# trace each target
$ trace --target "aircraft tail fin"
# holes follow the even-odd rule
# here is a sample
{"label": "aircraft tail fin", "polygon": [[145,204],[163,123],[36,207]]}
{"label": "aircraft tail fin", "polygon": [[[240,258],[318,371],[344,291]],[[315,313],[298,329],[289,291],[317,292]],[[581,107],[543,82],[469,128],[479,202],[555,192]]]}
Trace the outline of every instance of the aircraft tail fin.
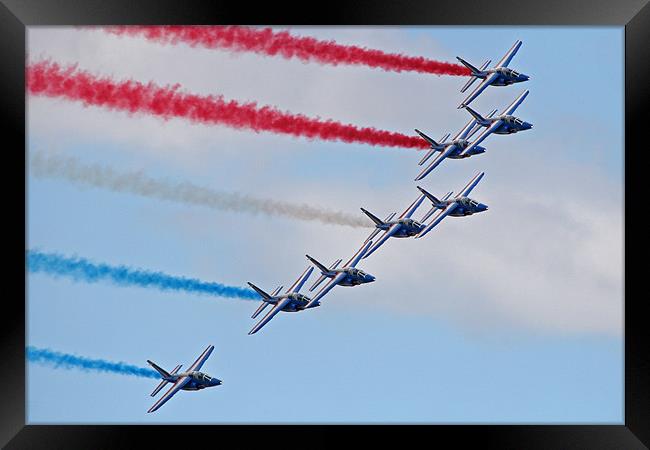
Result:
{"label": "aircraft tail fin", "polygon": [[483,117],[477,112],[470,107],[468,106],[463,107],[474,117],[477,123],[483,126],[486,126],[490,124],[490,121],[489,121]]}
{"label": "aircraft tail fin", "polygon": [[305,255],[321,272],[323,274],[329,273],[329,269],[315,259],[308,255]]}
{"label": "aircraft tail fin", "polygon": [[435,197],[435,196],[419,186],[417,186],[418,190],[420,190],[432,203],[434,207],[438,208],[442,208],[446,205],[442,201]]}
{"label": "aircraft tail fin", "polygon": [[[167,384],[171,381],[164,379],[163,379],[150,395],[152,396],[150,397],[155,397],[158,392]],[[166,375],[170,376],[176,374],[182,366],[183,365],[177,365],[172,371],[172,372]],[[148,361],[150,365],[151,365],[160,373],[161,370],[166,373],[166,371],[165,371],[150,361]]]}
{"label": "aircraft tail fin", "polygon": [[424,133],[421,131],[417,129],[413,130],[417,133],[426,141],[433,147],[440,147],[440,144],[438,143],[432,138],[428,136]]}
{"label": "aircraft tail fin", "polygon": [[267,293],[258,287],[253,284],[249,282],[247,284],[261,296],[265,301],[271,299],[271,296]]}
{"label": "aircraft tail fin", "polygon": [[[310,292],[314,291],[328,276],[325,274],[331,274],[333,270],[337,268],[342,261],[342,259],[337,259],[324,273],[321,268],[321,274],[314,283],[309,289]],[[317,264],[317,261],[307,255],[310,260],[316,264]],[[319,269],[323,266],[319,265]]]}
{"label": "aircraft tail fin", "polygon": [[364,208],[360,208],[375,224],[379,226],[384,225],[384,222],[382,221],[377,217],[365,209]]}
{"label": "aircraft tail fin", "polygon": [[487,60],[481,67],[480,69],[477,69],[473,66],[460,58],[458,58],[460,62],[470,69],[473,72],[469,79],[461,89],[460,92],[464,92],[472,86],[474,82],[478,79],[478,75],[483,75],[483,72],[487,67],[490,64],[491,60]]}
{"label": "aircraft tail fin", "polygon": [[456,57],[458,61],[468,68],[472,73],[473,77],[482,73],[482,71],[463,59],[459,57]]}
{"label": "aircraft tail fin", "polygon": [[171,376],[169,372],[165,371],[164,369],[157,365],[153,362],[149,360],[147,360],[147,363],[153,367],[163,378],[168,378]]}

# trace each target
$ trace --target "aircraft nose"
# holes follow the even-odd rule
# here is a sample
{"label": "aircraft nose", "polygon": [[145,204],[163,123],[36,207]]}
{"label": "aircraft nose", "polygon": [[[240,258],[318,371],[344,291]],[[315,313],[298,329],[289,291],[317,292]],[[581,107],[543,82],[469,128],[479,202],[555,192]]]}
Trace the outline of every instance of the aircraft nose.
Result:
{"label": "aircraft nose", "polygon": [[527,81],[531,78],[527,75],[522,74],[521,77],[523,81]]}
{"label": "aircraft nose", "polygon": [[370,275],[367,276],[368,282],[373,282],[377,279],[374,276]]}
{"label": "aircraft nose", "polygon": [[488,210],[488,206],[484,204],[480,204],[480,209],[481,211],[485,211]]}

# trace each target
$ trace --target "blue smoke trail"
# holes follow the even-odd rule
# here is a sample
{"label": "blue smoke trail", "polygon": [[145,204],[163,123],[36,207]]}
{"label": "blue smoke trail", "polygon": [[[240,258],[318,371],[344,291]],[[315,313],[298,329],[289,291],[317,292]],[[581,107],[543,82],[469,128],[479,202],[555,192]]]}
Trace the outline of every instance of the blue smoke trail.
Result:
{"label": "blue smoke trail", "polygon": [[259,296],[252,290],[245,288],[224,285],[219,283],[209,282],[193,279],[168,275],[161,272],[153,272],[136,269],[125,266],[111,266],[104,264],[97,264],[80,257],[67,257],[53,253],[46,253],[30,250],[27,254],[26,263],[29,271],[36,273],[42,272],[57,276],[65,276],[77,281],[93,282],[108,280],[118,285],[127,286],[132,285],[146,287],[153,287],[163,290],[183,291],[217,296],[255,300],[260,300]]}
{"label": "blue smoke trail", "polygon": [[154,370],[131,365],[121,362],[112,362],[100,359],[92,359],[54,351],[47,349],[40,349],[29,345],[26,350],[27,358],[31,362],[47,365],[56,368],[74,369],[75,368],[85,371],[93,371],[114,373],[149,378],[160,378],[160,375]]}

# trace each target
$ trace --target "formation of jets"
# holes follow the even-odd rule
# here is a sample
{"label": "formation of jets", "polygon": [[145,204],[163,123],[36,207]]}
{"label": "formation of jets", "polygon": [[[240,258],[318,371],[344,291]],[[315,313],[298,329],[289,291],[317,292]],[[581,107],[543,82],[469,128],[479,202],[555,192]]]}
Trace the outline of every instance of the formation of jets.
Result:
{"label": "formation of jets", "polygon": [[[391,238],[423,238],[446,217],[463,217],[487,211],[488,206],[468,197],[484,176],[484,172],[479,172],[452,198],[453,192],[448,192],[439,199],[422,187],[416,186],[420,193],[401,215],[390,214],[383,220],[361,207],[361,211],[374,223],[374,229],[353,256],[339,268],[343,259],[338,259],[328,267],[306,254],[310,264],[292,285],[282,294],[283,285],[268,293],[249,281],[249,286],[260,295],[262,302],[251,317],[255,320],[269,305],[273,306],[254,326],[248,334],[256,334],[280,312],[299,312],[320,306],[323,298],[336,286],[352,287],[373,282],[377,278],[355,267],[362,261],[374,253]],[[498,115],[496,108],[484,116],[468,106],[473,101],[489,86],[505,86],[529,80],[528,76],[507,67],[523,43],[519,39],[495,66],[489,69],[490,59],[477,68],[461,58],[456,58],[471,71],[470,78],[460,90],[464,93],[478,78],[483,80],[463,101],[459,107],[466,110],[471,116],[469,122],[448,142],[449,133],[437,142],[418,129],[414,130],[430,145],[430,149],[417,164],[424,167],[414,180],[421,181],[445,159],[462,159],[485,152],[486,148],[480,145],[490,134],[511,134],[531,129],[533,125],[512,115],[528,95],[527,89]],[[154,412],[180,390],[199,390],[209,387],[221,385],[222,381],[198,371],[215,348],[210,344],[186,372],[179,373],[180,365],[168,373],[151,361],[147,361],[161,376],[162,380],[150,396],[155,396],[166,384],[172,383],[171,387],[147,412]],[[321,273],[308,290],[314,292],[323,282],[327,281],[312,297],[299,293],[316,268]],[[414,215],[425,200],[431,205],[428,211],[418,220],[413,219]],[[436,152],[436,157],[426,164]]]}

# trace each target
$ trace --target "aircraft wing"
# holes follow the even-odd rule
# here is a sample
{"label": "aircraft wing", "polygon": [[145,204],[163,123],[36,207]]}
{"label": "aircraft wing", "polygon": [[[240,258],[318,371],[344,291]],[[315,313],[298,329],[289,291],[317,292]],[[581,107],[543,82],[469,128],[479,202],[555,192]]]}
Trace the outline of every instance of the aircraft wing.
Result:
{"label": "aircraft wing", "polygon": [[420,194],[416,199],[402,214],[399,218],[402,219],[406,218],[410,218],[420,205],[424,199],[425,198],[425,194]]}
{"label": "aircraft wing", "polygon": [[171,387],[147,412],[150,413],[155,411],[158,409],[171,398],[180,390],[190,381],[190,377],[184,376],[177,379],[177,380]]}
{"label": "aircraft wing", "polygon": [[452,145],[447,146],[447,148],[437,156],[434,160],[419,173],[415,179],[415,181],[419,181],[428,175],[432,171],[445,159],[456,149],[456,145],[452,144]]}
{"label": "aircraft wing", "polygon": [[298,292],[302,287],[311,274],[313,270],[313,266],[310,265],[302,274],[291,286],[286,292],[287,293]]}
{"label": "aircraft wing", "polygon": [[370,240],[365,243],[355,254],[343,266],[344,267],[355,267],[358,263],[361,260],[372,244],[373,242]]}
{"label": "aircraft wing", "polygon": [[514,112],[527,96],[530,90],[526,90],[516,99],[503,111],[502,115],[510,115],[514,113]]}
{"label": "aircraft wing", "polygon": [[289,298],[284,298],[275,305],[248,333],[250,335],[254,334],[257,332],[265,325],[279,312],[291,301]]}
{"label": "aircraft wing", "polygon": [[500,120],[496,120],[479,135],[476,140],[467,145],[465,149],[461,154],[461,156],[469,153],[474,147],[478,145],[484,140],[491,134],[500,127],[503,121],[499,119]]}
{"label": "aircraft wing", "polygon": [[209,345],[204,351],[197,359],[188,369],[187,371],[189,372],[194,371],[198,371],[209,357],[213,350],[214,350],[214,346],[213,345]]}
{"label": "aircraft wing", "polygon": [[511,48],[496,65],[495,67],[507,67],[521,46],[522,45],[522,41],[521,40],[517,40]]}
{"label": "aircraft wing", "polygon": [[320,289],[320,290],[310,301],[304,308],[308,308],[317,302],[329,292],[333,288],[337,285],[345,278],[346,274],[345,272],[340,272]]}
{"label": "aircraft wing", "polygon": [[363,258],[367,258],[369,256],[388,240],[391,236],[395,234],[401,225],[397,223],[391,226],[374,244],[371,248],[367,250],[363,256]]}
{"label": "aircraft wing", "polygon": [[472,117],[465,126],[454,136],[453,140],[460,139],[465,139],[468,133],[473,129],[476,124],[476,120]]}
{"label": "aircraft wing", "polygon": [[484,175],[484,172],[480,172],[472,178],[464,188],[457,194],[456,198],[465,197],[469,195],[469,194],[472,190],[480,181]]}
{"label": "aircraft wing", "polygon": [[463,101],[459,107],[460,108],[464,106],[468,105],[476,98],[489,86],[498,78],[499,74],[497,73],[492,73],[483,80]]}
{"label": "aircraft wing", "polygon": [[452,203],[443,210],[433,219],[431,223],[424,228],[419,234],[415,236],[416,239],[424,236],[425,235],[438,224],[447,216],[456,209],[458,203]]}

